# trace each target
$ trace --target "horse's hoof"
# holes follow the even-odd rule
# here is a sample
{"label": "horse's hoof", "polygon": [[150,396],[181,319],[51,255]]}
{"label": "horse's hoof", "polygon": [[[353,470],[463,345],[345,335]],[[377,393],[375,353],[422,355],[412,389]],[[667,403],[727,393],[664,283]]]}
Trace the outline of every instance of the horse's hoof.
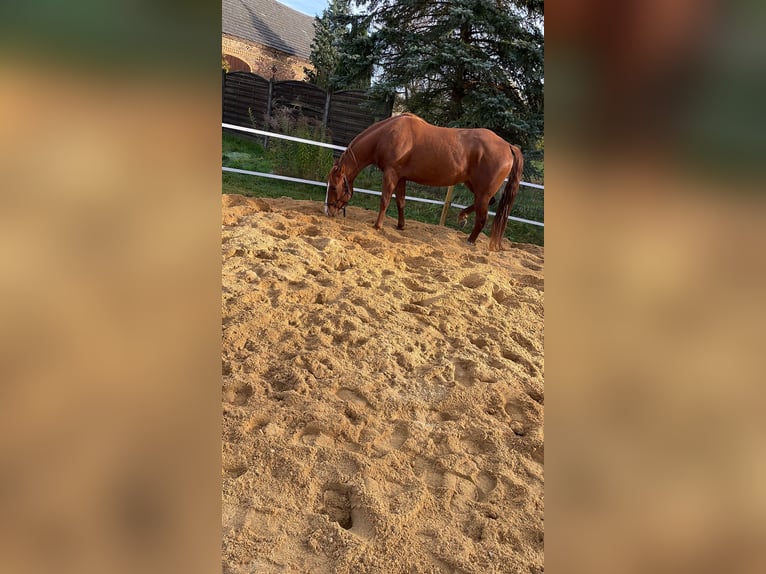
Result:
{"label": "horse's hoof", "polygon": [[458,221],[459,226],[461,229],[464,228],[467,222],[467,218],[468,217],[460,219],[460,217]]}
{"label": "horse's hoof", "polygon": [[404,225],[398,226],[397,224],[397,229],[400,230],[404,230],[405,228],[405,226]]}

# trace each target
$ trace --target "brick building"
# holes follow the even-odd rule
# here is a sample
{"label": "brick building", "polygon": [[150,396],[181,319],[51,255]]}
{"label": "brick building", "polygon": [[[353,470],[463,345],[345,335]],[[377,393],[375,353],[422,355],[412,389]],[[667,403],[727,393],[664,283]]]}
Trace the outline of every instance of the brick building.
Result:
{"label": "brick building", "polygon": [[311,66],[309,59],[314,32],[314,18],[301,13],[274,0],[222,0],[222,54],[229,66],[229,71],[251,71],[268,79],[273,75],[276,80],[303,80],[305,75],[303,69]]}

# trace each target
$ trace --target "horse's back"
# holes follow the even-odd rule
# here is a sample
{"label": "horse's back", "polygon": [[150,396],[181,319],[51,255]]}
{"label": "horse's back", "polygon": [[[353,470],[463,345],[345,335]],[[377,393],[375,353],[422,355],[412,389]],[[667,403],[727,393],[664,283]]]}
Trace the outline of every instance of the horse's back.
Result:
{"label": "horse's back", "polygon": [[509,144],[489,129],[481,128],[450,128],[435,126],[413,114],[405,113],[374,124],[365,132],[365,139],[373,143],[374,163],[383,170],[394,168],[403,178],[427,185],[450,185],[470,180],[478,182],[493,180],[498,171],[509,172],[513,160]]}
{"label": "horse's back", "polygon": [[475,150],[481,150],[482,154],[491,153],[503,157],[510,156],[509,144],[492,130],[485,128],[452,128],[436,126],[411,113],[406,113],[396,117],[401,118],[401,125],[406,128],[417,143],[422,144],[433,144],[437,142],[441,142],[452,147],[458,146],[468,153]]}

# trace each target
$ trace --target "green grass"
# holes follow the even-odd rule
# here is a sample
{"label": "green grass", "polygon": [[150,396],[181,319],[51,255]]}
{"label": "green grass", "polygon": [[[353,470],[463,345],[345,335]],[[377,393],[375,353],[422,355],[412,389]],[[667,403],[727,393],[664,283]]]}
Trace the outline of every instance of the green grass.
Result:
{"label": "green grass", "polygon": [[[222,177],[222,192],[242,194],[247,196],[276,198],[286,196],[291,198],[324,202],[325,187],[274,180],[260,177],[223,172]],[[283,170],[277,157],[257,141],[227,133],[223,133],[222,160],[224,166],[268,173],[279,173]],[[519,191],[511,215],[537,221],[544,221],[544,203],[542,190],[522,186]],[[544,245],[544,228],[510,220],[504,235],[514,242]],[[405,206],[405,218],[438,225],[443,206],[409,200]],[[355,187],[379,191],[381,187],[382,173],[372,165],[361,172],[355,182]],[[447,189],[422,186],[410,182],[407,186],[407,195],[429,198],[443,201]],[[349,204],[377,212],[380,204],[380,197],[356,192]],[[473,196],[462,184],[455,187],[452,202],[469,206],[473,201]],[[452,207],[448,213],[446,225],[459,230],[457,223],[458,209]],[[328,173],[331,166],[331,160],[326,157],[319,157],[318,173]],[[395,201],[391,200],[387,212],[387,216],[397,217]],[[461,230],[467,234],[471,231],[474,217],[470,216],[467,225]],[[487,234],[491,227],[492,217],[483,230]]]}

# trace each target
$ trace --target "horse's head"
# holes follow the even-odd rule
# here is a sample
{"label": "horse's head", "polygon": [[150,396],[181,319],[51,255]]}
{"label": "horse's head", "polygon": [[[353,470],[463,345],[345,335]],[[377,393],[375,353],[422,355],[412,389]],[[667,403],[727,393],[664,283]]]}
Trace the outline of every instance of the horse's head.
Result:
{"label": "horse's head", "polygon": [[340,160],[336,160],[328,176],[327,190],[324,207],[326,215],[335,216],[338,211],[343,211],[345,217],[345,207],[350,200],[353,194],[353,185],[350,183]]}

